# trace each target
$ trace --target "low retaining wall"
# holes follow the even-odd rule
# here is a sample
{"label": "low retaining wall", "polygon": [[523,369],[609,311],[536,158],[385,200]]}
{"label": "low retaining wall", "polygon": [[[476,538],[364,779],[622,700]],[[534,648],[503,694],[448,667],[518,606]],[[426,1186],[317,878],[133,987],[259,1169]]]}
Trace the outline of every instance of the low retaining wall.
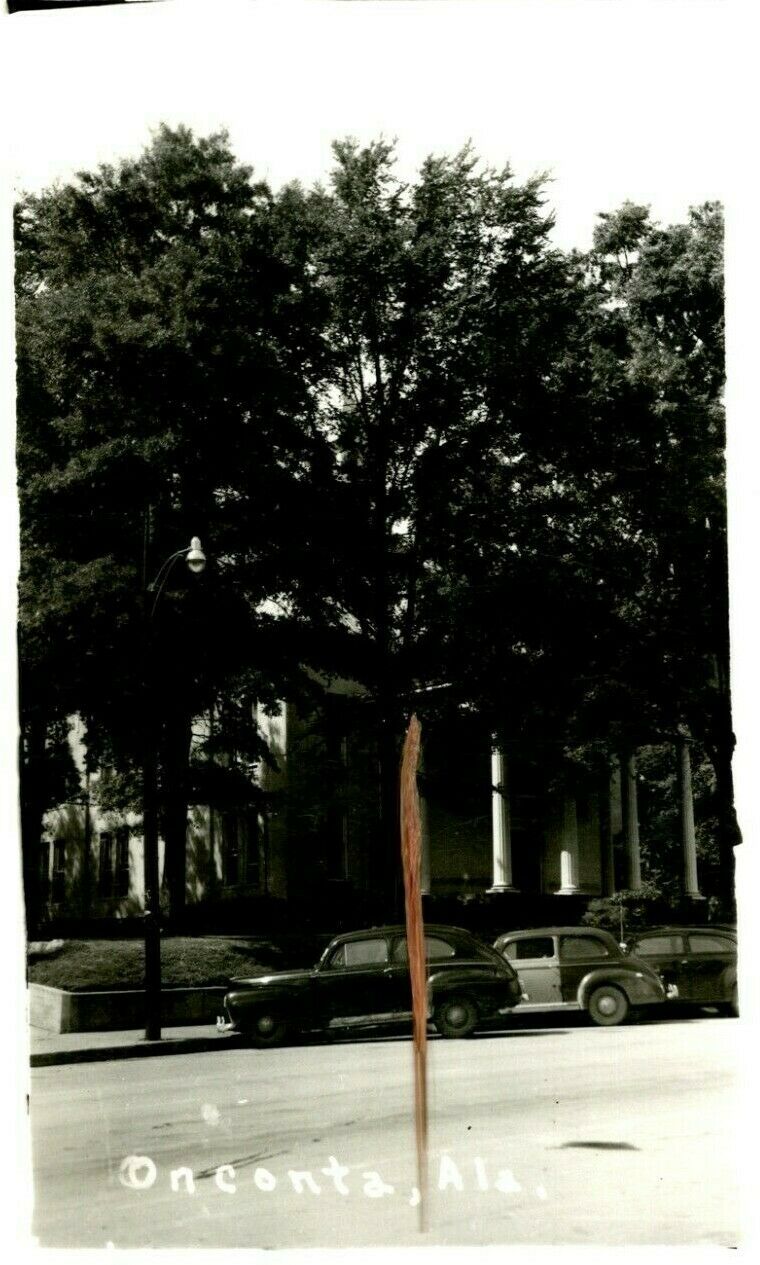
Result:
{"label": "low retaining wall", "polygon": [[[145,993],[141,990],[130,990],[74,993],[31,982],[29,986],[29,1021],[31,1026],[57,1033],[111,1031],[141,1028],[145,1022]],[[226,989],[222,986],[201,988],[169,988],[162,990],[161,1022],[166,1026],[194,1025],[214,1022],[222,1009],[222,1002]]]}

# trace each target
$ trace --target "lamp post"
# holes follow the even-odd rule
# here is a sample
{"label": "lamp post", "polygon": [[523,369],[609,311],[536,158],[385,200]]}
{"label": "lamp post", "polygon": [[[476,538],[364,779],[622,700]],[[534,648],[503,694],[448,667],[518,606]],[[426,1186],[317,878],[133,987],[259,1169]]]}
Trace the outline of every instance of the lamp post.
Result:
{"label": "lamp post", "polygon": [[192,537],[190,544],[167,558],[151,583],[144,586],[143,598],[144,667],[142,788],[143,798],[144,928],[145,952],[145,1040],[157,1040],[161,1038],[160,889],[159,876],[158,821],[158,788],[154,665],[152,649],[152,621],[169,576],[179,558],[184,557],[189,570],[196,575],[204,570],[206,562],[199,537]]}

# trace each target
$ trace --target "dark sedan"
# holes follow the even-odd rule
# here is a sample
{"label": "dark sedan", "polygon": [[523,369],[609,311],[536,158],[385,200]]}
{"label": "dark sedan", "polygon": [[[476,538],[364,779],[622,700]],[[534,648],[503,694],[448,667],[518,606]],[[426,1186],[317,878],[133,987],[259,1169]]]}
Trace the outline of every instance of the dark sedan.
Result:
{"label": "dark sedan", "polygon": [[[220,1021],[219,1028],[246,1034],[258,1046],[273,1046],[285,1040],[289,1033],[386,1026],[411,1020],[411,991],[406,933],[403,926],[389,926],[342,934],[329,943],[315,968],[234,981],[224,1003],[227,1019]],[[468,1036],[481,1021],[509,1012],[521,999],[521,988],[514,968],[494,950],[463,929],[430,924],[424,927],[428,976],[428,1017],[443,1036],[451,1038]]]}
{"label": "dark sedan", "polygon": [[661,975],[667,988],[669,1001],[699,1005],[721,1005],[738,1015],[737,974],[737,931],[725,927],[687,926],[668,926],[633,932],[626,945],[627,952],[651,964]]}

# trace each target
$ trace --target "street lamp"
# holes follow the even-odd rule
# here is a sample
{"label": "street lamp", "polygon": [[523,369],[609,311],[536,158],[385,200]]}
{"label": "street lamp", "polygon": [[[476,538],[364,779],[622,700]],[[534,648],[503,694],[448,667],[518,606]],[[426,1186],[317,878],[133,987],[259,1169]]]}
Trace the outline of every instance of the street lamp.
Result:
{"label": "street lamp", "polygon": [[204,570],[206,562],[199,537],[193,536],[189,545],[177,551],[164,561],[154,580],[144,588],[143,601],[144,633],[144,725],[142,771],[143,809],[143,851],[145,900],[144,913],[145,965],[145,1040],[157,1040],[161,1038],[160,892],[159,876],[157,760],[155,698],[152,646],[152,621],[169,576],[176,562],[183,556],[190,572],[198,574]]}

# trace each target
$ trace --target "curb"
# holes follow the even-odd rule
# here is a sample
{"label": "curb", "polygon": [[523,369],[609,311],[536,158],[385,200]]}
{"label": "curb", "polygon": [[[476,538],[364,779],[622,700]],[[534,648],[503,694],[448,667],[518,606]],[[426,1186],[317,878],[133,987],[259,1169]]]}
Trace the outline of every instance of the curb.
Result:
{"label": "curb", "polygon": [[197,1052],[210,1052],[233,1046],[229,1039],[217,1036],[188,1038],[172,1038],[151,1042],[141,1039],[132,1044],[64,1050],[35,1052],[30,1055],[30,1066],[35,1067],[160,1056]]}

